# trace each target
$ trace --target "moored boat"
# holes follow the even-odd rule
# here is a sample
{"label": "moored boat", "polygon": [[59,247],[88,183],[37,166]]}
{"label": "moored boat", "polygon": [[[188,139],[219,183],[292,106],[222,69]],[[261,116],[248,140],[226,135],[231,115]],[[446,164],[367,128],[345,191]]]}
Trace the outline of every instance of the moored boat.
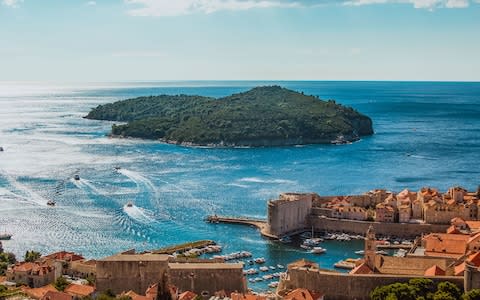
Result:
{"label": "moored boat", "polygon": [[11,239],[13,235],[8,233],[3,233],[1,234],[0,235],[0,240],[9,240]]}
{"label": "moored boat", "polygon": [[320,247],[313,247],[311,251],[311,253],[316,254],[322,254],[326,252],[327,250],[327,249]]}

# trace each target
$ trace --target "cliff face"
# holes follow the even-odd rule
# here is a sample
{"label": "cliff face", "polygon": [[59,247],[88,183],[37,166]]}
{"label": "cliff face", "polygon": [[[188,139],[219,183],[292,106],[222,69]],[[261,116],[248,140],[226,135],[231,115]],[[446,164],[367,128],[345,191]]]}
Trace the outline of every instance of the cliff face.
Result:
{"label": "cliff face", "polygon": [[171,96],[141,97],[96,107],[85,118],[128,122],[128,125],[112,126],[112,135],[117,136],[156,139],[171,143],[190,145],[233,147],[236,146],[272,146],[326,143],[334,141],[349,142],[357,140],[362,136],[373,134],[372,122],[370,118],[350,108],[337,104],[333,101],[323,101],[315,97],[306,95],[276,86],[254,88],[249,91],[218,99],[196,96]]}

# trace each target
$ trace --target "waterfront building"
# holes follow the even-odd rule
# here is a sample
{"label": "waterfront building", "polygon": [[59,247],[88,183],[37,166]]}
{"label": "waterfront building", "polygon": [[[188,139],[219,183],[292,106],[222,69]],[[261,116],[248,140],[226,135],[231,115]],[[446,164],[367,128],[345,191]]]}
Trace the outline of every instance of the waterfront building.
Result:
{"label": "waterfront building", "polygon": [[41,262],[22,262],[14,265],[8,268],[6,272],[6,276],[8,281],[14,282],[18,284],[22,284],[34,288],[42,287],[51,283],[55,281],[58,277],[55,271],[60,267],[58,266],[51,265]]}

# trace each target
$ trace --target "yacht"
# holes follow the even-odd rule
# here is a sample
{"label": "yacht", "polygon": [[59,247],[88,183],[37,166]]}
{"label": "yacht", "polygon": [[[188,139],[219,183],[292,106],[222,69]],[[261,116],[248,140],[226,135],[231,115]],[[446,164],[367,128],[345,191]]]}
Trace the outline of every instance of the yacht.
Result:
{"label": "yacht", "polygon": [[319,247],[313,247],[311,251],[311,253],[316,254],[321,254],[326,252],[327,250],[325,248]]}
{"label": "yacht", "polygon": [[13,235],[8,233],[4,233],[0,234],[0,240],[10,240]]}

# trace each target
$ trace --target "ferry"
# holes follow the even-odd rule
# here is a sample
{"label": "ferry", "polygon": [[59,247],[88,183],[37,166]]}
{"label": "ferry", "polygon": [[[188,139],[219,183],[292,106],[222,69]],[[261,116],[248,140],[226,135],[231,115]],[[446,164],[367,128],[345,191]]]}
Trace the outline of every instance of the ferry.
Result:
{"label": "ferry", "polygon": [[320,247],[313,247],[313,248],[310,252],[314,254],[321,254],[326,253],[327,249]]}
{"label": "ferry", "polygon": [[0,234],[0,240],[9,240],[11,239],[13,235],[8,233],[2,233],[4,234]]}

